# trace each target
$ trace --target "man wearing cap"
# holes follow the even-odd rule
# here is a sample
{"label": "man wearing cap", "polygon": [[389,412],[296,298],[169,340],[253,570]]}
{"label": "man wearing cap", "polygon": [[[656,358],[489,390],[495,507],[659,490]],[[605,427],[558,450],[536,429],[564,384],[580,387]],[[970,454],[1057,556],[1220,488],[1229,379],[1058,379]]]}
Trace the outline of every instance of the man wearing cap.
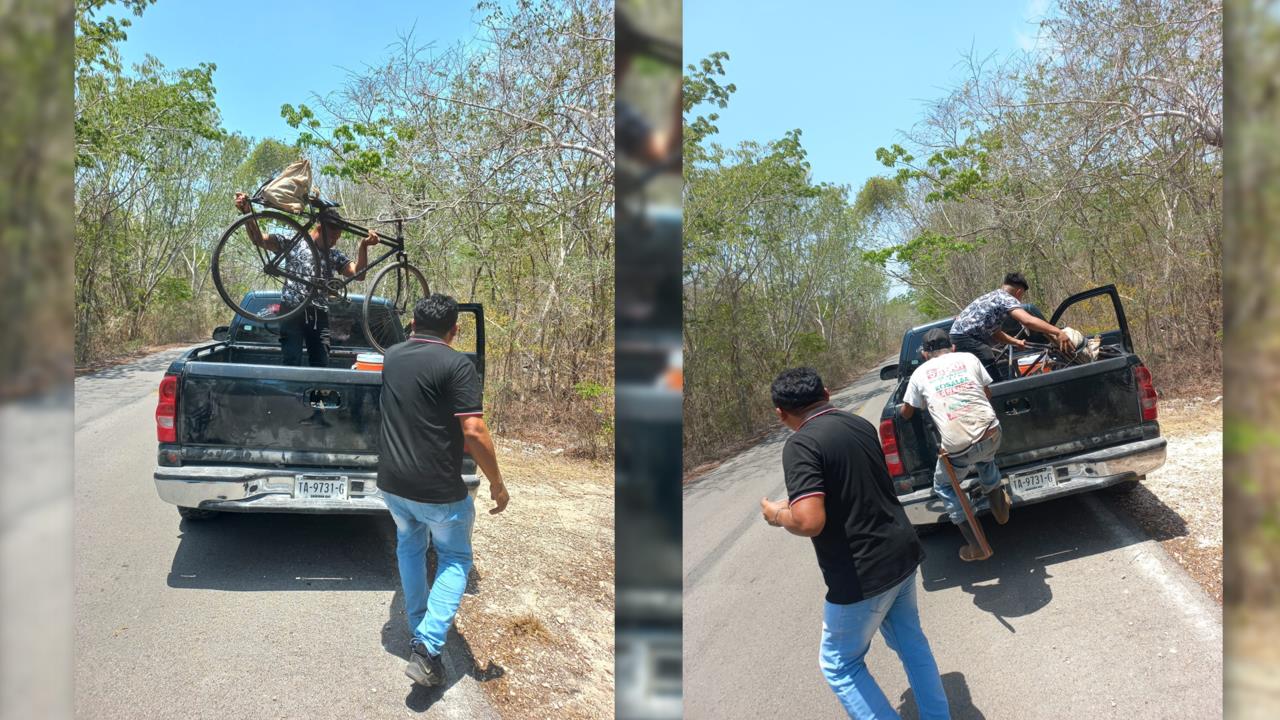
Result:
{"label": "man wearing cap", "polygon": [[[975,468],[997,523],[1004,524],[1009,520],[1010,499],[994,460],[1001,443],[1000,425],[990,401],[992,379],[977,357],[967,352],[956,352],[948,333],[939,327],[926,332],[922,341],[923,362],[912,374],[900,410],[903,419],[910,419],[917,410],[927,409],[940,437],[941,449],[946,453],[960,483]],[[958,554],[963,561],[986,560],[950,482],[943,460],[940,456],[935,468],[933,490],[945,503],[950,520],[958,527],[966,542]]]}
{"label": "man wearing cap", "polygon": [[949,719],[948,703],[933,654],[921,626],[916,596],[916,574],[924,553],[914,530],[894,492],[874,425],[865,419],[834,407],[819,375],[811,368],[794,368],[780,373],[770,390],[779,420],[793,432],[784,446],[782,458],[787,499],[776,501],[761,499],[761,510],[766,523],[811,539],[826,587],[819,668],[851,718],[889,718],[898,716],[866,667],[865,658],[877,629],[901,661],[914,693],[921,720]]}
{"label": "man wearing cap", "polygon": [[975,299],[956,317],[950,329],[951,343],[958,351],[972,354],[978,358],[991,376],[998,381],[1009,379],[1004,365],[998,362],[996,352],[992,346],[996,343],[1026,348],[1025,341],[1014,338],[1001,331],[1001,324],[1008,315],[1030,330],[1041,332],[1052,338],[1064,352],[1074,348],[1070,338],[1059,328],[1034,316],[1022,307],[1022,299],[1030,287],[1022,273],[1014,272],[1006,274],[1002,286]]}

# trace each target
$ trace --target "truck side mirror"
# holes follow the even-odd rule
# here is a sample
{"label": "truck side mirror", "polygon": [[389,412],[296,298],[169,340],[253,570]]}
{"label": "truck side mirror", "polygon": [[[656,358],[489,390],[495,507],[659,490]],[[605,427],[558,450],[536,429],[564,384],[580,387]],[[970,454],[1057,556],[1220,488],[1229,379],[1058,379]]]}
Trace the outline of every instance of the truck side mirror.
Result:
{"label": "truck side mirror", "polygon": [[217,326],[212,333],[212,339],[216,341],[223,342],[227,341],[229,337],[229,326]]}
{"label": "truck side mirror", "polygon": [[898,375],[899,365],[897,364],[890,364],[881,368],[880,373],[880,379],[883,381],[887,381],[896,379]]}

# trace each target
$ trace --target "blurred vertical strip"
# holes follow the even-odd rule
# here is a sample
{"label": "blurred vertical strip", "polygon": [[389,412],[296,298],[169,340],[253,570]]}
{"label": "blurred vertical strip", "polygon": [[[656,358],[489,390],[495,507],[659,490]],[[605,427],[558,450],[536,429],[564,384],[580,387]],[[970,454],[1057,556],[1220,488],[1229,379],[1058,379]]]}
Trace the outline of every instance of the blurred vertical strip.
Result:
{"label": "blurred vertical strip", "polygon": [[619,0],[616,10],[616,271],[615,275],[616,379],[616,717],[630,719],[680,718],[682,713],[681,598],[682,355],[681,128],[681,3]]}
{"label": "blurred vertical strip", "polygon": [[0,719],[71,717],[72,709],[72,405],[73,109],[74,23],[75,5],[69,0],[9,0],[0,11],[0,102],[4,126],[0,134],[0,313]]}
{"label": "blurred vertical strip", "polygon": [[1276,401],[1280,375],[1280,304],[1277,300],[1280,244],[1275,231],[1280,224],[1280,3],[1275,0],[1229,0],[1225,4],[1225,100],[1224,257],[1224,572],[1226,688],[1226,718],[1280,717],[1280,476],[1280,402]]}

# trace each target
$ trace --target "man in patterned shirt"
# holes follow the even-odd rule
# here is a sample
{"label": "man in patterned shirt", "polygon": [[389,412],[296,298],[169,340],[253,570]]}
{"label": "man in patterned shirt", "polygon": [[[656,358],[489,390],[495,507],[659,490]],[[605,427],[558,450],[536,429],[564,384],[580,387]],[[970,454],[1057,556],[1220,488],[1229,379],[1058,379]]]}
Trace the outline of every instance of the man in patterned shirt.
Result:
{"label": "man in patterned shirt", "polygon": [[956,351],[969,353],[977,357],[995,381],[1008,380],[1004,365],[997,361],[997,355],[992,345],[999,343],[1025,348],[1025,341],[1013,338],[999,329],[1006,316],[1011,316],[1029,330],[1041,332],[1052,338],[1065,352],[1075,348],[1069,337],[1059,328],[1034,316],[1022,307],[1022,299],[1030,287],[1022,273],[1013,272],[1006,275],[1001,287],[983,295],[971,302],[954,320],[949,334]]}
{"label": "man in patterned shirt", "polygon": [[[310,367],[327,367],[330,341],[328,308],[325,296],[318,294],[304,311],[281,322],[279,331],[284,365],[301,367],[304,343]],[[313,244],[323,253],[319,259],[320,277],[333,278],[335,271],[351,278],[360,275],[367,267],[368,249],[381,241],[376,232],[371,231],[360,243],[356,260],[352,261],[335,246],[342,232],[336,221],[341,218],[333,208],[326,208],[319,215],[320,220],[310,231]],[[286,270],[292,275],[310,276],[314,270],[311,247],[304,241],[295,244],[285,259]],[[254,219],[245,224],[251,240],[260,247],[278,253],[289,239],[274,233],[264,236]],[[297,281],[286,279],[282,292],[282,313],[298,305],[305,299],[308,288]],[[235,206],[244,214],[251,212],[250,200],[245,193],[236,193]]]}

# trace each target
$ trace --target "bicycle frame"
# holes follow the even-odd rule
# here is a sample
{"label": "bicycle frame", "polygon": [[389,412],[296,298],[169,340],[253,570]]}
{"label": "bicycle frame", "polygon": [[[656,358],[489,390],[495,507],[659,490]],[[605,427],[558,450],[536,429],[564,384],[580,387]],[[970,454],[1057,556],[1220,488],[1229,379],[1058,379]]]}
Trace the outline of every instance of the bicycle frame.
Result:
{"label": "bicycle frame", "polygon": [[[321,278],[297,275],[289,272],[282,267],[284,260],[297,244],[309,239],[312,228],[319,222],[319,214],[311,213],[297,235],[281,247],[281,251],[272,259],[264,264],[264,271],[267,275],[285,278],[327,295],[339,288],[345,291],[348,285],[363,278],[372,269],[394,255],[399,259],[407,259],[402,231],[403,220],[396,219],[396,237],[387,237],[379,234],[379,245],[386,245],[390,248],[379,257],[368,261],[364,270],[358,275],[350,277],[339,275],[339,282],[336,287],[329,284],[330,278]],[[343,232],[348,232],[363,238],[369,234],[369,229],[346,220],[342,219],[331,224]]]}

